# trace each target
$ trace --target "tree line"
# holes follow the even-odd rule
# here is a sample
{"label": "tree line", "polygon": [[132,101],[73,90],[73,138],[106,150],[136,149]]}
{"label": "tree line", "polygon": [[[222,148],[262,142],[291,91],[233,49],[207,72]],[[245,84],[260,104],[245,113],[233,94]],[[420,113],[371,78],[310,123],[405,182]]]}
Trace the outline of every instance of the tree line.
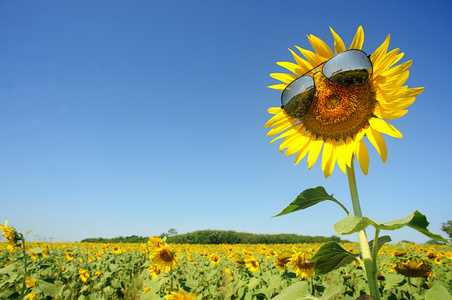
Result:
{"label": "tree line", "polygon": [[[207,244],[283,244],[306,243],[323,243],[328,241],[343,242],[350,242],[347,240],[343,240],[336,236],[327,237],[291,234],[258,234],[239,232],[230,230],[226,231],[222,230],[202,230],[178,235],[175,229],[171,229],[166,233],[161,233],[160,238],[166,237],[166,241],[169,243]],[[109,239],[103,238],[88,238],[81,241],[81,242],[104,243],[145,243],[150,238],[133,235],[128,237],[118,237]]]}

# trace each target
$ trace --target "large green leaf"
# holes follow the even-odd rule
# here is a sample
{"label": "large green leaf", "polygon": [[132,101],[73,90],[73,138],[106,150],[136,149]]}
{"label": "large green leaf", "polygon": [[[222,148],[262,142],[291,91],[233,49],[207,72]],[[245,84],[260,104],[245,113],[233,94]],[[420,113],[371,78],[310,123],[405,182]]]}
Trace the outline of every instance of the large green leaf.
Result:
{"label": "large green leaf", "polygon": [[452,295],[451,294],[448,290],[442,283],[436,282],[434,286],[425,293],[425,300],[435,300],[439,299],[450,300],[452,299]]}
{"label": "large green leaf", "polygon": [[308,290],[307,283],[306,281],[299,281],[282,290],[281,293],[275,297],[271,299],[276,300],[292,300],[311,299],[318,299],[309,294]]}
{"label": "large green leaf", "polygon": [[[384,235],[386,236],[379,237],[377,243],[377,253],[385,243],[388,243],[392,241],[393,240],[389,237],[391,236]],[[369,248],[372,249],[373,249],[373,245],[374,241],[372,239],[369,243]]]}
{"label": "large green leaf", "polygon": [[352,262],[356,259],[355,255],[344,250],[338,243],[334,242],[327,242],[321,246],[311,259],[310,262],[316,262],[314,269],[316,275],[323,275],[334,270],[339,268]]}
{"label": "large green leaf", "polygon": [[386,222],[378,222],[374,221],[367,217],[362,217],[350,216],[340,221],[334,225],[334,229],[338,234],[345,235],[353,233],[358,232],[364,229],[368,226],[371,225],[382,230],[395,230],[407,226],[412,228],[433,239],[447,243],[450,242],[439,235],[431,233],[427,228],[429,224],[425,215],[416,210],[407,216],[403,218],[397,220]]}
{"label": "large green leaf", "polygon": [[300,210],[302,210],[326,200],[329,200],[334,202],[343,208],[349,216],[348,210],[337,200],[327,193],[323,187],[319,186],[318,187],[305,190],[290,204],[281,212],[273,217],[281,216],[287,214]]}

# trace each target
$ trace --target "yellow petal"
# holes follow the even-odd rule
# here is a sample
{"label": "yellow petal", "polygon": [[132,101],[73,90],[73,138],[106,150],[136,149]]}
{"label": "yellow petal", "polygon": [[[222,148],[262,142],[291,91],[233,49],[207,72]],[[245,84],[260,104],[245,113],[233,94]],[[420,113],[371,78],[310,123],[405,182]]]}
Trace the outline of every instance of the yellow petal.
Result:
{"label": "yellow petal", "polygon": [[310,149],[309,144],[310,146],[310,139],[304,146],[301,150],[299,150],[297,155],[295,159],[294,165],[298,164],[306,155]]}
{"label": "yellow petal", "polygon": [[322,152],[322,162],[321,169],[324,170],[327,163],[330,160],[331,156],[333,147],[333,143],[330,137],[325,141],[324,146]]}
{"label": "yellow petal", "polygon": [[334,42],[335,54],[337,54],[346,50],[346,49],[345,45],[340,37],[334,31],[330,26],[330,30],[333,35],[334,39]]}
{"label": "yellow petal", "polygon": [[349,49],[357,49],[361,50],[364,42],[364,34],[362,26],[359,26],[358,30],[357,31]]}
{"label": "yellow petal", "polygon": [[[279,112],[280,113],[276,113],[271,119],[266,122],[265,127],[265,128],[269,128],[274,126],[275,125],[280,123],[286,121],[287,118],[288,120],[288,116],[283,113]],[[269,108],[268,112],[271,113],[272,113]],[[274,111],[273,109],[272,111]]]}
{"label": "yellow petal", "polygon": [[303,128],[303,124],[302,123],[298,123],[288,129],[283,133],[279,136],[271,141],[270,143],[272,143],[277,140],[283,138],[296,134],[299,134],[304,132],[305,130],[301,129]]}
{"label": "yellow petal", "polygon": [[278,90],[283,91],[287,85],[288,84],[276,84],[278,85],[272,85],[267,87],[273,89],[274,89]]}
{"label": "yellow petal", "polygon": [[323,143],[323,139],[321,138],[315,139],[315,136],[311,136],[311,139],[309,145],[310,147],[307,162],[308,167],[310,170],[315,163],[318,158],[319,155],[322,148]]}
{"label": "yellow petal", "polygon": [[330,158],[326,164],[324,171],[324,175],[326,179],[327,178],[331,175],[334,170],[336,159],[336,146],[333,146],[333,149],[331,153],[331,157]]}
{"label": "yellow petal", "polygon": [[306,134],[298,136],[296,140],[293,141],[293,143],[291,143],[285,153],[286,156],[288,156],[303,150],[308,144],[310,140],[311,135],[310,133],[306,133]]}
{"label": "yellow petal", "polygon": [[301,69],[299,65],[291,62],[277,62],[277,66],[278,65],[285,68],[291,72],[297,75],[297,77],[302,75],[304,74]]}
{"label": "yellow petal", "polygon": [[271,73],[270,76],[275,79],[279,80],[287,84],[291,83],[293,81],[298,78],[298,76],[284,73]]}
{"label": "yellow petal", "polygon": [[295,46],[306,58],[310,64],[314,67],[315,67],[321,64],[324,60],[323,60],[320,58],[314,53],[308,50],[300,48],[301,47]]}
{"label": "yellow petal", "polygon": [[387,150],[384,138],[383,137],[379,132],[372,129],[372,127],[369,127],[366,131],[366,135],[371,143],[375,148],[379,154],[383,162],[385,163],[387,158]]}
{"label": "yellow petal", "polygon": [[360,167],[363,173],[366,175],[368,174],[369,160],[368,152],[366,147],[363,141],[361,139],[357,144],[356,142],[355,154],[360,165]]}
{"label": "yellow petal", "polygon": [[388,123],[384,120],[376,118],[371,118],[369,121],[370,126],[375,130],[376,130],[382,133],[398,138],[402,138],[402,135],[395,127]]}
{"label": "yellow petal", "polygon": [[337,160],[338,165],[344,174],[346,174],[346,167],[347,163],[346,162],[348,158],[345,152],[346,148],[345,146],[345,142],[341,139],[338,143],[338,144],[335,150],[335,156]]}
{"label": "yellow petal", "polygon": [[304,74],[310,70],[313,69],[313,66],[307,61],[303,59],[290,49],[289,49],[298,65],[299,65],[302,72],[302,74]]}
{"label": "yellow petal", "polygon": [[267,136],[271,136],[279,133],[285,130],[293,125],[297,122],[297,119],[291,118],[288,119],[283,121],[274,126],[267,134]]}
{"label": "yellow petal", "polygon": [[385,40],[373,53],[370,58],[372,63],[373,64],[375,65],[379,63],[381,58],[387,53],[387,51],[389,44],[390,39],[390,35],[389,33],[387,37]]}
{"label": "yellow petal", "polygon": [[313,35],[309,35],[311,36],[308,36],[308,39],[313,48],[318,56],[322,57],[322,59],[326,60],[335,55],[333,53],[327,44],[320,39]]}
{"label": "yellow petal", "polygon": [[280,107],[271,107],[266,111],[271,114],[276,114],[284,112],[284,110]]}

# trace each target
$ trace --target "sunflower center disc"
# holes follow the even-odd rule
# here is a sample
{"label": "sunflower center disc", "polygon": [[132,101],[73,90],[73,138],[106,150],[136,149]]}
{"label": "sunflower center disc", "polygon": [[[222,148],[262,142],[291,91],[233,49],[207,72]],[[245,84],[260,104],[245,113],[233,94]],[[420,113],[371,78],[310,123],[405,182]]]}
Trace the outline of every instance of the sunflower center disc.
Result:
{"label": "sunflower center disc", "polygon": [[345,140],[349,137],[353,137],[363,128],[367,125],[369,120],[372,116],[376,104],[375,95],[372,91],[370,81],[360,86],[348,86],[337,84],[332,82],[322,75],[316,73],[320,75],[315,77],[317,91],[310,108],[307,114],[300,119],[301,121],[311,133],[326,140],[329,138],[337,140],[341,139]]}
{"label": "sunflower center disc", "polygon": [[161,257],[163,261],[168,262],[172,262],[173,260],[173,255],[167,251],[165,250],[161,253]]}

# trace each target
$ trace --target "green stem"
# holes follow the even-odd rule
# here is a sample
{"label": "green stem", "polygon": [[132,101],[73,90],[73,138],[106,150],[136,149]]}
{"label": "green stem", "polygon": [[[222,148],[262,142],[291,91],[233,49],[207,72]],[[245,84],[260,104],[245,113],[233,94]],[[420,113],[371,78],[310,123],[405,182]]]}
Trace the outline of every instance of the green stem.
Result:
{"label": "green stem", "polygon": [[23,284],[21,292],[21,299],[23,299],[25,295],[26,286],[27,270],[27,257],[26,252],[25,239],[21,233],[19,233],[22,244],[23,251],[24,267],[24,277]]}
{"label": "green stem", "polygon": [[[379,300],[380,298],[377,280],[376,268],[373,259],[368,242],[367,236],[365,230],[362,230],[357,233],[358,235],[359,241],[362,257],[364,261],[364,267],[367,277],[370,293],[375,300]],[[362,217],[362,213],[359,200],[356,181],[353,162],[353,158],[350,167],[347,166],[347,173],[352,201],[354,216],[358,217]]]}

